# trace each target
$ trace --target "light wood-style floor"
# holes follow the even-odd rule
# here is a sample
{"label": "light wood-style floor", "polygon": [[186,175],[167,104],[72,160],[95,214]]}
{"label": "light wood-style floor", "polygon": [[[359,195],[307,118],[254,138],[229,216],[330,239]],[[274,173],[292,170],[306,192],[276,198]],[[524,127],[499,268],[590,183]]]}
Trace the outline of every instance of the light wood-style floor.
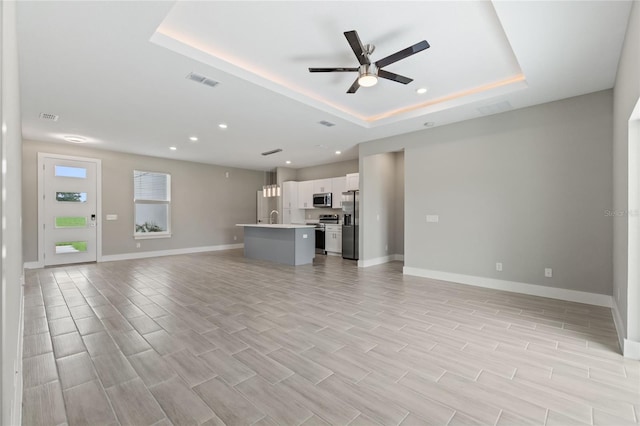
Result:
{"label": "light wood-style floor", "polygon": [[418,425],[616,425],[637,424],[640,416],[640,363],[620,356],[610,309],[404,276],[399,262],[363,269],[337,257],[318,256],[313,266],[291,267],[244,259],[240,250],[34,270],[28,271],[25,294],[24,397],[23,421],[25,425],[179,424],[274,425]]}

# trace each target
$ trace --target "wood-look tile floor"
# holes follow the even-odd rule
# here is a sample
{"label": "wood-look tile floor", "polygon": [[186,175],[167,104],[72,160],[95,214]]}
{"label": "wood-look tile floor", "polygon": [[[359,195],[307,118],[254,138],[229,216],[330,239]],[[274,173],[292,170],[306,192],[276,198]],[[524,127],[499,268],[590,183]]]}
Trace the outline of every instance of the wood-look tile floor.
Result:
{"label": "wood-look tile floor", "polygon": [[637,424],[640,416],[640,363],[620,356],[610,309],[491,290],[402,275],[400,262],[362,269],[337,257],[318,256],[313,266],[291,267],[244,259],[240,250],[222,252],[43,269],[28,271],[25,295],[23,424],[28,425],[178,424],[237,425],[414,425],[616,425]]}

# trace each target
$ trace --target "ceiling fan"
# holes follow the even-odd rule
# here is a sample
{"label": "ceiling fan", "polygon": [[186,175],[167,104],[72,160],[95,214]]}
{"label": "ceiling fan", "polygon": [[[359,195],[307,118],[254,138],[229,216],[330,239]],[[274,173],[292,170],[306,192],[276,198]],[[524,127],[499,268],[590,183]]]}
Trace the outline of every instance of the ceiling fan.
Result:
{"label": "ceiling fan", "polygon": [[382,68],[426,49],[430,47],[429,43],[425,40],[408,47],[375,62],[370,62],[370,56],[376,48],[371,44],[362,45],[358,33],[355,30],[343,32],[350,46],[360,63],[360,67],[348,68],[309,68],[309,72],[359,72],[358,77],[346,93],[355,93],[361,87],[370,87],[376,85],[379,77],[405,84],[410,83],[413,79],[384,70]]}

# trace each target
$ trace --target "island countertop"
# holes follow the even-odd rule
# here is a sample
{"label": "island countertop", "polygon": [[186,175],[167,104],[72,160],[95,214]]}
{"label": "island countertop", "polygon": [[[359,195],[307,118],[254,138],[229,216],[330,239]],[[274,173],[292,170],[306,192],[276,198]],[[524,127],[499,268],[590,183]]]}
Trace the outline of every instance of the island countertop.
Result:
{"label": "island countertop", "polygon": [[277,224],[237,224],[236,226],[243,227],[244,233],[244,251],[245,257],[250,258],[264,260],[291,265],[300,265],[311,264],[315,256],[315,225]]}
{"label": "island countertop", "polygon": [[294,229],[311,228],[315,228],[315,225],[290,224],[236,224],[236,226],[243,227],[254,227],[261,228],[282,229]]}

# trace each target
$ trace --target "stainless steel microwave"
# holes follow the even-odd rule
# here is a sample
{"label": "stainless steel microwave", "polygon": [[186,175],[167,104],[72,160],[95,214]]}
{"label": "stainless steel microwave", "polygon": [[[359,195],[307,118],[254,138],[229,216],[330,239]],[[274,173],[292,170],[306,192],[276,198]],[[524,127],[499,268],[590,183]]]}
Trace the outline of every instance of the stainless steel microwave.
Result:
{"label": "stainless steel microwave", "polygon": [[322,207],[332,207],[332,193],[315,193],[317,194],[313,194],[313,207],[317,207],[315,208]]}

